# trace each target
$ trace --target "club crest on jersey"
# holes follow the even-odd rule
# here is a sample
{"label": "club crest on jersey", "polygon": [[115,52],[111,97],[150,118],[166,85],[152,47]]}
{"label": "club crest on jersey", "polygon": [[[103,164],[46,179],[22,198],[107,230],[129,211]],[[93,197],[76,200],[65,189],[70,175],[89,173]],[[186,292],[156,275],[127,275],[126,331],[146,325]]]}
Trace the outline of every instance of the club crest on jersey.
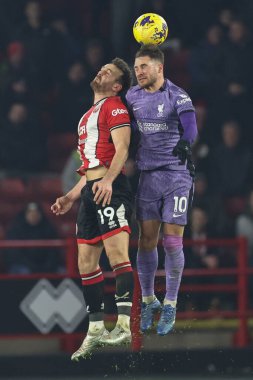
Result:
{"label": "club crest on jersey", "polygon": [[158,105],[158,112],[157,117],[159,117],[163,116],[164,106],[164,104],[160,104],[162,105]]}

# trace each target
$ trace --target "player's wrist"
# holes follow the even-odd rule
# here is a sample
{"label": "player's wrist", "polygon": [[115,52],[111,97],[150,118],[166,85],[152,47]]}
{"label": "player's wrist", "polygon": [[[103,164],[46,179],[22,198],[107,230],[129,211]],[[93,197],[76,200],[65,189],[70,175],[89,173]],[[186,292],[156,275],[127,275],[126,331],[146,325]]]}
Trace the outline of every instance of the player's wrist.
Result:
{"label": "player's wrist", "polygon": [[112,174],[108,171],[104,177],[103,178],[103,182],[107,182],[107,184],[112,185],[113,181],[115,180],[116,176]]}
{"label": "player's wrist", "polygon": [[182,146],[183,147],[189,147],[190,149],[191,145],[190,142],[187,140],[183,138],[181,138],[178,142],[178,144]]}
{"label": "player's wrist", "polygon": [[182,139],[180,139],[177,143],[173,151],[176,153],[176,152],[181,151],[185,151],[187,153],[191,153],[191,145],[189,141]]}
{"label": "player's wrist", "polygon": [[70,202],[72,203],[79,198],[76,193],[76,196],[75,194],[67,193],[67,194],[63,196],[65,201],[66,202]]}

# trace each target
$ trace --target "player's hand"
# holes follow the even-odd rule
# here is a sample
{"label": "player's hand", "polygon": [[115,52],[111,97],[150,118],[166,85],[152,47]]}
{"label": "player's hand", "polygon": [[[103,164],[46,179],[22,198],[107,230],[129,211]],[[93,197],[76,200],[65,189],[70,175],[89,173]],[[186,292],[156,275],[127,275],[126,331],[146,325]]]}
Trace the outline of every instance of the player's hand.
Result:
{"label": "player's hand", "polygon": [[110,204],[111,200],[112,192],[112,182],[107,180],[103,178],[103,179],[94,183],[92,189],[94,195],[95,193],[94,200],[97,203],[95,204],[100,204],[102,201],[102,206],[105,207],[105,206]]}
{"label": "player's hand", "polygon": [[62,215],[68,212],[71,208],[73,204],[73,200],[72,202],[67,196],[63,196],[61,197],[56,199],[55,203],[51,206],[51,210],[54,214],[58,215]]}
{"label": "player's hand", "polygon": [[172,152],[173,155],[178,157],[182,163],[183,164],[190,158],[191,158],[192,153],[190,143],[187,141],[182,139],[178,141]]}

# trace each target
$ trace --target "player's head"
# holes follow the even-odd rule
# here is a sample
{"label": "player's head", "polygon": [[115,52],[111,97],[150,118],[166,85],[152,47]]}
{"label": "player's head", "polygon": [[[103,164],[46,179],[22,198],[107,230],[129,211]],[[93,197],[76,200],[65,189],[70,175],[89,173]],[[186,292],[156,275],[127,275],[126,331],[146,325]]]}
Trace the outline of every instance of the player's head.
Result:
{"label": "player's head", "polygon": [[116,56],[116,58],[112,60],[112,64],[117,67],[117,68],[120,72],[120,76],[118,77],[118,81],[122,86],[122,87],[121,91],[124,92],[128,90],[131,85],[132,81],[132,73],[130,68],[126,62],[120,58],[117,58]]}
{"label": "player's head", "polygon": [[92,90],[97,93],[102,93],[116,95],[120,93],[128,90],[131,84],[132,80],[132,76],[131,71],[127,63],[123,60],[119,58],[115,58],[109,63],[103,66],[100,70],[97,75],[91,83]]}
{"label": "player's head", "polygon": [[160,50],[158,46],[154,45],[143,45],[137,52],[135,56],[135,60],[134,67],[136,77],[139,85],[143,88],[148,88],[153,86],[159,81],[163,80],[163,75],[164,55],[162,51]]}

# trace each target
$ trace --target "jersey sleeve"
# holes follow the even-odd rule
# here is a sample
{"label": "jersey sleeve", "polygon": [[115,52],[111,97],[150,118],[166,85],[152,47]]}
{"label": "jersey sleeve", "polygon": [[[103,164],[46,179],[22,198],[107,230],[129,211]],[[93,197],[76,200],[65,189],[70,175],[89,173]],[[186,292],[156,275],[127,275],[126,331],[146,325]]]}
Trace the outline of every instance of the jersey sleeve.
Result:
{"label": "jersey sleeve", "polygon": [[126,101],[129,108],[131,108],[130,95],[130,91],[132,90],[128,90],[125,96]]}
{"label": "jersey sleeve", "polygon": [[138,130],[137,122],[134,116],[133,111],[133,107],[131,99],[132,89],[131,89],[127,91],[126,96],[125,96],[129,113],[131,124],[132,133],[133,132],[137,132]]}
{"label": "jersey sleeve", "polygon": [[107,122],[109,130],[111,131],[117,128],[126,127],[126,126],[130,127],[130,118],[129,113],[126,107],[123,102],[119,99],[115,99],[111,98],[113,99],[108,99],[106,106],[107,107],[106,111],[107,117]]}
{"label": "jersey sleeve", "polygon": [[192,101],[188,94],[183,91],[179,91],[175,93],[174,98],[174,106],[178,116],[184,112],[195,111],[195,109],[192,103]]}

